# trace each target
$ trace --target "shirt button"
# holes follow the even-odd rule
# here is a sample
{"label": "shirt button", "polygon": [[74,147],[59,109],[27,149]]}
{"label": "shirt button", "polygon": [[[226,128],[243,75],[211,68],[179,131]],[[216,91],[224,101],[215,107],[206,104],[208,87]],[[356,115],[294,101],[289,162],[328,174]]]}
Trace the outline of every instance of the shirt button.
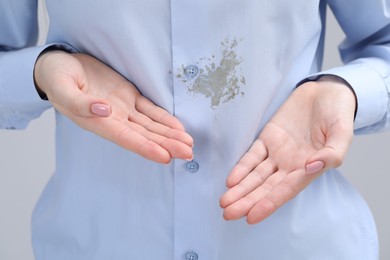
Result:
{"label": "shirt button", "polygon": [[186,163],[186,167],[187,171],[191,172],[192,173],[196,173],[199,169],[199,164],[195,161],[190,161]]}
{"label": "shirt button", "polygon": [[197,66],[195,65],[190,65],[188,66],[184,69],[184,73],[187,79],[191,79],[197,76],[199,72],[199,70]]}
{"label": "shirt button", "polygon": [[192,251],[188,252],[187,252],[185,256],[185,259],[188,260],[198,260],[198,254]]}

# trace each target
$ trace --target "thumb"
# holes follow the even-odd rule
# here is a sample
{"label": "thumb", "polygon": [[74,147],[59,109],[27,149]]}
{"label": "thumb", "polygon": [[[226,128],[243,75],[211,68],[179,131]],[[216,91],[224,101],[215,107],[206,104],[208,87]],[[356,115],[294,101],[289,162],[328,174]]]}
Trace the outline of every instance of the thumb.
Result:
{"label": "thumb", "polygon": [[52,93],[56,96],[48,99],[53,101],[66,110],[70,113],[76,116],[87,117],[106,117],[110,116],[111,112],[111,107],[106,100],[94,97],[91,95],[82,91],[79,87],[76,86],[68,87],[65,86],[61,88],[57,88],[57,93]]}
{"label": "thumb", "polygon": [[339,167],[342,163],[344,156],[344,154],[333,147],[328,146],[321,149],[314,154],[307,160],[306,165],[306,172],[309,174],[317,173],[317,172],[326,170],[327,169],[335,168]]}
{"label": "thumb", "polygon": [[90,95],[81,91],[77,94],[73,96],[75,97],[69,99],[69,103],[68,108],[71,113],[77,116],[86,117],[106,117],[110,116],[111,112],[111,108],[109,104],[104,100],[95,98]]}
{"label": "thumb", "polygon": [[92,103],[90,107],[90,112],[97,116],[106,117],[110,116],[111,112],[111,109],[109,105],[102,103],[98,102],[100,103]]}
{"label": "thumb", "polygon": [[332,133],[327,136],[327,139],[323,147],[316,152],[308,158],[305,165],[307,174],[311,174],[316,173],[321,171],[322,172],[328,169],[335,168],[339,167],[342,163],[344,159],[350,145],[352,137],[352,129],[347,130],[345,129],[338,129]]}

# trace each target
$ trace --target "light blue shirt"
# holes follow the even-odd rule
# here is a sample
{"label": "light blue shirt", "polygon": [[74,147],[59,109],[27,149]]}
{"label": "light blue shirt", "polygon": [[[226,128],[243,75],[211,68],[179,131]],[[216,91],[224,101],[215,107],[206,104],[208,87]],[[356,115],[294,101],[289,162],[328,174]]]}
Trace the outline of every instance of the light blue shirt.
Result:
{"label": "light blue shirt", "polygon": [[[170,165],[161,165],[147,160],[79,128],[67,118],[56,112],[56,170],[42,194],[32,216],[32,239],[36,260],[172,259],[176,260],[299,259],[377,259],[377,236],[371,213],[359,194],[334,170],[327,172],[269,218],[257,225],[249,225],[244,221],[223,221],[219,199],[226,189],[225,180],[231,169],[256,139],[262,128],[299,82],[310,77],[315,78],[317,73],[339,75],[351,85],[358,99],[358,109],[355,124],[356,132],[368,133],[385,129],[389,127],[390,47],[390,0],[245,0],[184,1],[180,0],[104,1],[46,0],[50,19],[48,45],[33,47],[37,35],[36,2],[32,0],[0,0],[0,128],[24,129],[28,122],[50,107],[50,103],[40,99],[34,88],[32,73],[35,61],[40,52],[51,44],[92,55],[111,66],[134,83],[144,95],[179,118],[194,139],[194,161],[174,160]],[[347,65],[321,72],[326,1],[331,6],[347,37],[339,48]]]}

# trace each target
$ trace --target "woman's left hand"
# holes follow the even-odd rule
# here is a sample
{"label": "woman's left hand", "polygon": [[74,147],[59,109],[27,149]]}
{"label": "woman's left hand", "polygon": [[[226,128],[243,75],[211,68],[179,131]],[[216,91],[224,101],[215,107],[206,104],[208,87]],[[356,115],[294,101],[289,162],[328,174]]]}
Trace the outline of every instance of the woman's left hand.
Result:
{"label": "woman's left hand", "polygon": [[298,87],[265,126],[258,138],[247,152],[233,169],[227,179],[227,190],[220,200],[221,206],[224,210],[224,218],[228,220],[234,220],[247,216],[247,223],[254,224],[260,222],[269,216],[285,203],[292,199],[318,176],[328,169],[340,166],[346,154],[351,142],[353,134],[353,124],[356,101],[353,91],[340,78],[329,76],[323,76],[318,81],[305,83]]}

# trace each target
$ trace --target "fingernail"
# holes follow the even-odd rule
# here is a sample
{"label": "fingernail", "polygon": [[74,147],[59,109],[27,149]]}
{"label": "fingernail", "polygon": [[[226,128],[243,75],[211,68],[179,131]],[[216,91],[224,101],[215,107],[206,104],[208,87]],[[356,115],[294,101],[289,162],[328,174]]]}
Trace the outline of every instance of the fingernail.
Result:
{"label": "fingernail", "polygon": [[324,168],[325,165],[323,161],[316,161],[311,163],[306,166],[306,170],[307,174],[312,174],[317,172]]}
{"label": "fingernail", "polygon": [[96,115],[104,117],[108,117],[110,114],[110,109],[108,105],[99,103],[96,103],[91,105],[91,112]]}

